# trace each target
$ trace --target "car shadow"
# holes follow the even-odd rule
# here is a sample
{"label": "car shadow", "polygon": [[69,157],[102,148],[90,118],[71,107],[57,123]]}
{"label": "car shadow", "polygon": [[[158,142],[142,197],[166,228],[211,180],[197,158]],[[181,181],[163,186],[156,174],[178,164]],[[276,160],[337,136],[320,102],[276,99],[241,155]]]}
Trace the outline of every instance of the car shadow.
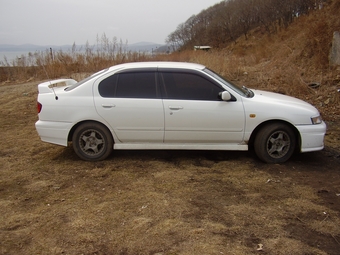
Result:
{"label": "car shadow", "polygon": [[[253,149],[246,151],[219,151],[207,150],[114,150],[112,154],[103,162],[108,161],[113,162],[119,160],[145,161],[154,160],[169,162],[176,161],[185,158],[189,160],[204,159],[216,163],[224,161],[236,161],[252,163],[257,166],[262,165],[271,165],[265,163],[258,159]],[[304,170],[309,167],[311,168],[309,169],[322,168],[327,165],[331,167],[339,167],[340,161],[340,152],[325,148],[324,150],[315,152],[303,153],[295,153],[288,161],[283,164],[298,168],[303,165]],[[71,146],[60,149],[60,153],[55,154],[52,160],[59,161],[72,161],[87,162],[82,160],[76,155]]]}

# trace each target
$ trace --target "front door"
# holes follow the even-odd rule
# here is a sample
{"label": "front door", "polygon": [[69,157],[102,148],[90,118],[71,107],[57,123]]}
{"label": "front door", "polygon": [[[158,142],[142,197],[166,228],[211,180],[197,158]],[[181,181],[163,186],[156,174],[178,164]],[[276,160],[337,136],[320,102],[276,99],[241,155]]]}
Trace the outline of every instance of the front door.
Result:
{"label": "front door", "polygon": [[223,89],[217,84],[199,74],[180,72],[169,72],[161,72],[161,79],[165,85],[164,94],[165,132],[164,143],[203,143],[207,144],[228,143],[234,144],[242,142],[244,134],[245,119],[242,99],[239,97],[230,102],[220,101],[219,94]]}

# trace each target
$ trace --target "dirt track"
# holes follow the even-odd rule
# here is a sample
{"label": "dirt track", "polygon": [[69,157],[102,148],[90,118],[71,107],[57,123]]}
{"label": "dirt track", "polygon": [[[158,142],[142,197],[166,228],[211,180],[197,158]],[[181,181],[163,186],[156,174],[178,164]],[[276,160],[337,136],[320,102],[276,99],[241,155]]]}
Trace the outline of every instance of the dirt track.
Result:
{"label": "dirt track", "polygon": [[[326,147],[323,151],[296,155],[287,164],[275,165],[263,164],[250,152],[182,151],[116,151],[107,161],[92,163],[79,160],[71,149],[42,143],[36,133],[34,123],[37,119],[35,106],[36,98],[36,85],[31,83],[18,86],[0,86],[1,115],[0,119],[2,139],[0,150],[0,254],[206,254],[340,254],[340,133],[338,120],[330,123],[326,140]],[[262,250],[258,251],[259,245],[263,245]]]}

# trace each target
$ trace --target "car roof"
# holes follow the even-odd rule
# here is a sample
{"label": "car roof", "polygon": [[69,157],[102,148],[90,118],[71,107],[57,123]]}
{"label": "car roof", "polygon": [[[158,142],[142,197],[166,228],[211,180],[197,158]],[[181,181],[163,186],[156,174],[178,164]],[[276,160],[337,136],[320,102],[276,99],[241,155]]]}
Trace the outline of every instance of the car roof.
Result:
{"label": "car roof", "polygon": [[128,69],[133,68],[178,68],[202,70],[206,67],[205,66],[200,64],[183,62],[173,62],[167,61],[169,62],[159,61],[155,61],[153,62],[134,62],[121,64],[113,66],[109,68],[109,71],[118,70]]}

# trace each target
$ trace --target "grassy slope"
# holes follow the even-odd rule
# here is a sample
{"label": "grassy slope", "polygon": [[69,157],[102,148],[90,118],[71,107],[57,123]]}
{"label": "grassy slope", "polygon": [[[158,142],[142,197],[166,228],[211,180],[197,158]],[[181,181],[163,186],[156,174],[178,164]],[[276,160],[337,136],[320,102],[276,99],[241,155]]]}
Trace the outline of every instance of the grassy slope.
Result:
{"label": "grassy slope", "polygon": [[[206,65],[240,84],[253,88],[264,89],[297,97],[309,102],[317,107],[321,112],[326,120],[331,121],[338,120],[340,95],[337,91],[340,86],[340,67],[330,67],[328,59],[334,31],[340,31],[340,1],[329,2],[322,10],[311,11],[310,15],[299,17],[292,25],[285,29],[281,29],[278,33],[268,35],[259,28],[254,30],[246,41],[244,37],[239,38],[236,43],[222,50],[215,50],[209,53],[180,53],[175,60],[198,62]],[[321,84],[317,89],[310,88],[310,84]]]}

